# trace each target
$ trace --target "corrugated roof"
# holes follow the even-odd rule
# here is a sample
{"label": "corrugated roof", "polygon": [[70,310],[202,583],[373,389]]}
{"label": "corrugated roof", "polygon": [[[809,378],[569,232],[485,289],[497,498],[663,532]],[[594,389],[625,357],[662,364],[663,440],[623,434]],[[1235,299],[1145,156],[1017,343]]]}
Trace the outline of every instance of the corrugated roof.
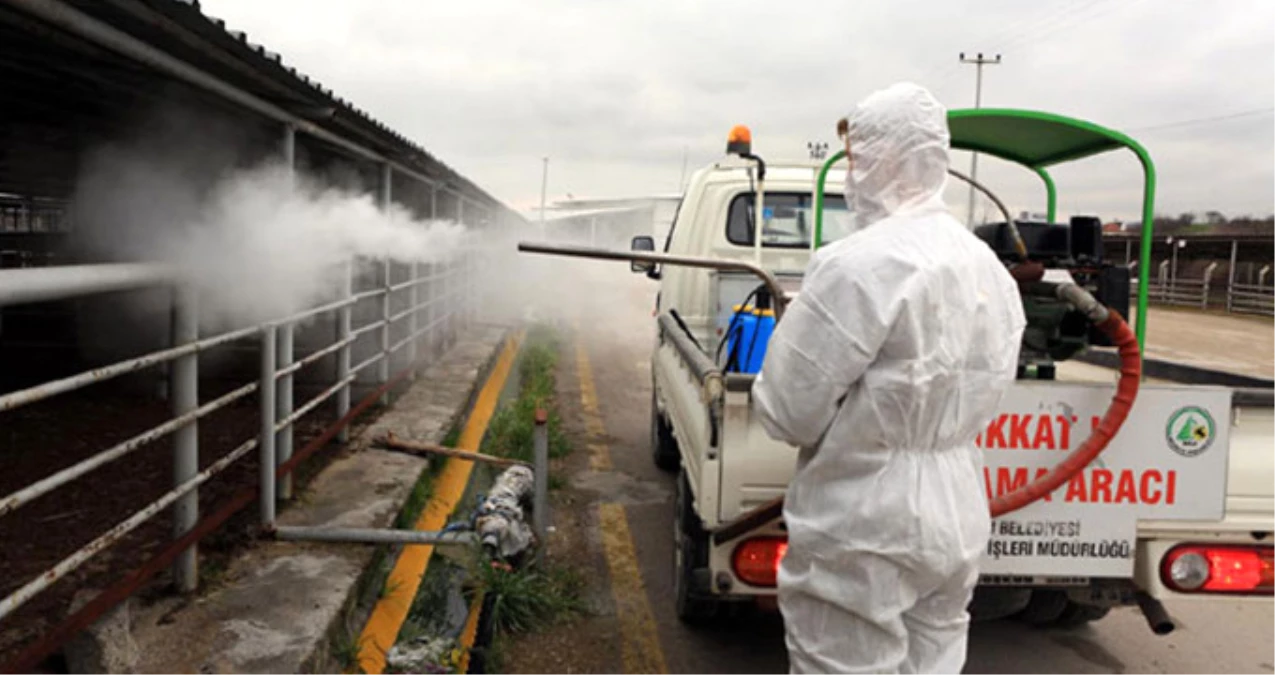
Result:
{"label": "corrugated roof", "polygon": [[[172,90],[191,100],[262,119],[207,91],[199,91],[157,70],[50,25],[16,7],[0,4],[0,75],[5,76],[7,105],[0,112],[0,188],[32,190],[42,194],[65,194],[75,173],[76,153],[118,131],[121,118],[147,101],[163,100]],[[288,63],[280,56],[219,19],[206,15],[194,0],[61,0],[63,4],[230,85],[281,108],[319,128],[450,187],[473,200],[509,211],[500,201],[420,146]]]}
{"label": "corrugated roof", "polygon": [[313,96],[362,122],[391,145],[396,145],[412,159],[424,160],[426,173],[431,167],[444,173],[439,178],[452,179],[457,189],[465,187],[499,205],[498,200],[427,151],[423,147],[381,122],[308,75],[287,64],[279,53],[268,50],[263,46],[250,40],[246,32],[228,27],[224,20],[204,14],[198,0],[145,0],[147,5],[179,21],[188,22],[193,30],[201,22],[220,31],[228,38],[242,46],[241,56],[263,70],[291,80],[295,86],[304,87]]}

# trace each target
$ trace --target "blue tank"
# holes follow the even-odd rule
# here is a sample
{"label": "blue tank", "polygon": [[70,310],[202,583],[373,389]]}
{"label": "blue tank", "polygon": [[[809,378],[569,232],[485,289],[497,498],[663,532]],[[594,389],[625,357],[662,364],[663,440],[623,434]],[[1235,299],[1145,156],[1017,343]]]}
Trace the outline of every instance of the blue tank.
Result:
{"label": "blue tank", "polygon": [[727,370],[731,372],[756,373],[760,371],[764,358],[767,345],[775,325],[774,311],[736,306],[727,338]]}

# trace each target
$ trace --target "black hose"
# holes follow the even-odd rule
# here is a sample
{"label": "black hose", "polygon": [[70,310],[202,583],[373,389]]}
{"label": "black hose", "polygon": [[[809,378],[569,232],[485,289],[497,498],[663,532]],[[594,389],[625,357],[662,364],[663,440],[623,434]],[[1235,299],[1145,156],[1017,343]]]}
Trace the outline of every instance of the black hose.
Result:
{"label": "black hose", "polygon": [[696,339],[694,335],[687,325],[680,316],[680,314],[675,309],[669,308],[669,314],[696,347],[703,351],[703,347]]}

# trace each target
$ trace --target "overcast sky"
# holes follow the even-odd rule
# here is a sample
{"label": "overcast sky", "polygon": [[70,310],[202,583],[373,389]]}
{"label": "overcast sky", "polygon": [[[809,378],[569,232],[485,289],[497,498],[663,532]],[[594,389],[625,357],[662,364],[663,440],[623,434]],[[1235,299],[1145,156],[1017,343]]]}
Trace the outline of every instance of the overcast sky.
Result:
{"label": "overcast sky", "polygon": [[[720,158],[730,126],[742,122],[752,127],[755,151],[770,160],[805,158],[807,140],[835,141],[834,122],[870,91],[906,78],[928,87],[950,108],[973,106],[975,67],[958,63],[958,52],[1001,54],[1004,63],[984,69],[983,106],[1036,108],[1083,118],[1130,133],[1147,146],[1160,170],[1158,210],[1270,214],[1275,200],[1275,2],[1257,0],[835,0],[824,2],[629,2],[550,0],[419,1],[415,0],[202,0],[204,13],[215,16],[421,145],[511,205],[525,209],[539,203],[542,156],[550,157],[548,198],[664,194],[678,190],[684,148],[692,169]],[[1132,218],[1139,212],[1141,176],[1136,159],[1123,151],[1056,170],[1062,212],[1084,211],[1108,218]],[[979,174],[1017,210],[1043,210],[1044,192],[1033,173],[985,158]],[[1172,126],[1161,125],[1241,114],[1227,119]],[[957,156],[956,167],[968,168],[968,156]]]}

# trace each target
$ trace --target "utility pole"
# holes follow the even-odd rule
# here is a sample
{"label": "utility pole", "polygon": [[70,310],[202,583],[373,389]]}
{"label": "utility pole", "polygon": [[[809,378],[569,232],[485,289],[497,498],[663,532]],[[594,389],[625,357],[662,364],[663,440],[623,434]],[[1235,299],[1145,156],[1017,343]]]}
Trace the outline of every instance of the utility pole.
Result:
{"label": "utility pole", "polygon": [[542,186],[540,204],[540,223],[541,237],[542,241],[547,241],[547,233],[545,217],[547,181],[547,173],[549,161],[549,157],[544,157],[542,169]]}
{"label": "utility pole", "polygon": [[[985,58],[983,53],[978,53],[975,59],[967,59],[963,52],[958,55],[962,64],[972,64],[977,66],[975,104],[976,109],[981,107],[981,96],[983,65],[997,65],[1001,63],[1001,55],[997,54],[994,58]],[[971,184],[969,193],[967,223],[969,227],[974,227],[975,189]],[[977,182],[977,158],[978,154],[974,152],[971,157],[970,177]]]}

